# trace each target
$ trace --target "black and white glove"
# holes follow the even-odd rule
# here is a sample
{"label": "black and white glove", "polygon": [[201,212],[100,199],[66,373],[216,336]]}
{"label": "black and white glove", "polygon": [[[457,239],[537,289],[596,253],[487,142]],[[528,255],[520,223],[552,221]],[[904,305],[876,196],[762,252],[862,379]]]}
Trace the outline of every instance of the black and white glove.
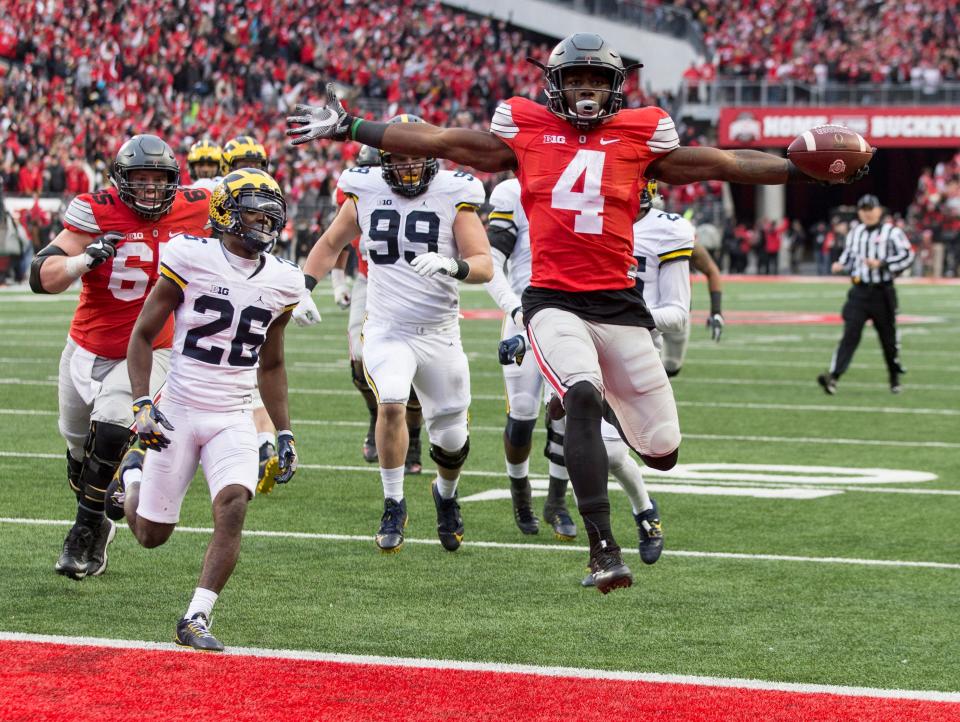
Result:
{"label": "black and white glove", "polygon": [[298,465],[298,458],[295,445],[295,441],[291,431],[287,430],[278,432],[278,442],[277,453],[279,461],[279,472],[275,477],[276,482],[282,484],[289,482],[296,472]]}
{"label": "black and white glove", "polygon": [[429,278],[439,273],[444,275],[453,276],[457,273],[459,265],[456,259],[443,256],[434,252],[428,252],[415,257],[410,264],[420,276]]}
{"label": "black and white glove", "polygon": [[87,262],[87,267],[92,270],[103,263],[116,255],[116,244],[125,238],[124,234],[116,231],[110,231],[100,236],[85,248],[85,254],[90,258]]}
{"label": "black and white glove", "polygon": [[286,135],[291,138],[290,145],[294,146],[320,139],[346,140],[351,124],[355,119],[347,113],[337,97],[333,83],[327,83],[326,88],[326,105],[322,107],[299,104],[294,107],[294,115],[286,117],[287,128]]}
{"label": "black and white glove", "polygon": [[526,350],[526,343],[525,339],[522,335],[518,334],[500,341],[498,347],[498,358],[500,364],[506,366],[515,363],[521,366]]}
{"label": "black and white glove", "polygon": [[706,327],[710,333],[712,340],[719,342],[724,328],[724,321],[720,313],[711,313],[707,318]]}
{"label": "black and white glove", "polygon": [[161,451],[171,444],[170,439],[163,433],[163,429],[174,431],[173,427],[161,411],[155,407],[150,397],[143,397],[133,402],[133,411],[135,419],[136,431],[141,443],[147,448]]}

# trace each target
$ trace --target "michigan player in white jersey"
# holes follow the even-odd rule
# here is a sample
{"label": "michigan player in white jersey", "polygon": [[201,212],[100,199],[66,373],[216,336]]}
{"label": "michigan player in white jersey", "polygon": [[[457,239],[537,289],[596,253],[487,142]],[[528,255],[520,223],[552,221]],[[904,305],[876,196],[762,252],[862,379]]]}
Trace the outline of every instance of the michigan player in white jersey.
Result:
{"label": "michigan player in white jersey", "polygon": [[[483,284],[493,276],[487,236],[476,212],[486,199],[482,184],[468,173],[440,170],[435,159],[413,158],[381,153],[381,173],[369,168],[352,168],[342,175],[337,184],[350,199],[312,249],[304,267],[308,285],[331,270],[339,253],[361,231],[369,260],[366,314],[362,333],[364,373],[378,400],[376,439],[385,504],[375,543],[385,553],[401,549],[407,516],[403,487],[408,435],[405,417],[411,382],[419,397],[430,444],[430,456],[438,465],[438,475],[432,484],[440,542],[450,552],[460,547],[464,529],[456,494],[459,474],[469,452],[467,413],[470,402],[469,366],[460,341],[458,280]],[[390,122],[423,122],[415,116],[400,115]]]}
{"label": "michigan player in white jersey", "polygon": [[[503,181],[494,188],[489,202],[492,207],[489,217],[487,232],[493,260],[493,278],[485,287],[505,315],[501,337],[504,341],[524,333],[520,296],[529,283],[531,275],[531,257],[528,221],[520,200],[520,184],[516,178]],[[504,434],[504,449],[507,472],[510,481],[515,523],[524,534],[537,534],[540,524],[532,511],[532,494],[528,476],[533,433],[540,411],[545,388],[543,378],[536,363],[503,365],[503,370],[507,399],[507,416]],[[566,507],[565,498],[569,477],[563,462],[563,439],[565,419],[548,420],[545,454],[549,461],[549,489],[543,512],[544,519],[552,525],[556,538],[570,541],[576,537],[577,529]]]}
{"label": "michigan player in white jersey", "polygon": [[[657,195],[655,182],[650,182],[642,189],[639,216],[633,227],[635,256],[637,263],[637,283],[655,322],[654,345],[661,346],[660,334],[667,332],[682,333],[689,324],[690,293],[689,264],[694,249],[695,233],[693,226],[682,216],[651,208]],[[653,564],[659,559],[663,546],[663,532],[657,505],[647,492],[640,467],[629,451],[618,430],[611,422],[604,419],[601,430],[609,461],[610,472],[618,481],[630,500],[638,531],[640,557],[645,564]],[[586,586],[593,586],[593,575],[589,573],[582,583]]]}
{"label": "michigan player in white jersey", "polygon": [[191,180],[190,187],[206,189],[212,192],[222,180],[221,171],[223,153],[221,147],[211,140],[204,138],[191,145],[187,155],[187,162]]}
{"label": "michigan player in white jersey", "polygon": [[[258,169],[242,169],[227,175],[210,200],[210,220],[220,239],[178,235],[168,242],[160,266],[161,278],[147,300],[132,333],[127,353],[137,431],[141,444],[126,454],[108,491],[107,514],[116,520],[124,516],[139,544],[150,549],[166,542],[179,520],[181,504],[201,461],[212,500],[214,527],[193,599],[176,629],[176,642],[196,649],[222,651],[223,645],[208,631],[213,605],[236,565],[246,508],[257,487],[257,439],[252,414],[252,399],[259,385],[268,412],[280,425],[278,448],[280,463],[276,482],[287,483],[297,468],[297,456],[290,426],[283,352],[283,331],[305,288],[301,269],[268,253],[285,222],[286,208],[280,187],[272,177]],[[148,395],[152,341],[172,311],[176,325],[170,372],[158,406]]]}

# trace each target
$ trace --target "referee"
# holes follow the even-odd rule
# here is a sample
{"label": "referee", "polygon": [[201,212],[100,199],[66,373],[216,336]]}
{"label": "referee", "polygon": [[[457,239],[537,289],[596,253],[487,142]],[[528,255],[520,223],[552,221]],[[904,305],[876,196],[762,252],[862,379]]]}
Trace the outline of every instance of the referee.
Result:
{"label": "referee", "polygon": [[882,222],[884,211],[876,196],[868,194],[860,198],[857,204],[857,212],[860,222],[848,232],[842,254],[830,269],[835,274],[849,274],[852,284],[842,311],[844,331],[838,347],[832,358],[829,371],[818,376],[817,381],[828,395],[836,394],[838,378],[848,369],[854,353],[860,342],[863,328],[868,319],[872,320],[880,341],[888,371],[890,390],[894,393],[900,393],[900,376],[905,372],[899,361],[896,325],[897,300],[893,279],[912,264],[914,253],[903,231],[889,222]]}

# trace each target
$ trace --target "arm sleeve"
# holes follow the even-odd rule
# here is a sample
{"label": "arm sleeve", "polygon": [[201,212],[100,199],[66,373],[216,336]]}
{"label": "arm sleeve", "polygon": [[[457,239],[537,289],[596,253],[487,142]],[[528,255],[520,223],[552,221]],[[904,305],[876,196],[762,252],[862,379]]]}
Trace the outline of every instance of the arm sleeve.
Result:
{"label": "arm sleeve", "polygon": [[84,194],[76,197],[69,204],[64,216],[64,226],[71,231],[98,235],[102,232],[92,208],[90,194]]}
{"label": "arm sleeve", "polygon": [[493,262],[493,279],[483,286],[502,311],[508,315],[521,304],[519,297],[515,294],[509,283],[504,271],[506,257],[498,248],[491,248],[491,255]]}
{"label": "arm sleeve", "polygon": [[483,205],[486,199],[486,194],[483,184],[477,179],[468,175],[462,176],[466,182],[455,191],[454,204],[457,211],[468,209],[474,211],[478,211]]}
{"label": "arm sleeve", "polygon": [[650,138],[647,142],[648,149],[657,155],[663,155],[679,147],[679,139],[674,122],[668,113],[661,110],[662,116],[658,120],[655,128]]}
{"label": "arm sleeve", "polygon": [[884,260],[889,271],[894,274],[900,274],[912,265],[914,258],[914,252],[904,232],[899,228],[894,227],[891,233],[887,258]]}
{"label": "arm sleeve", "polygon": [[[664,264],[659,268],[658,283],[659,297],[656,306],[650,308],[657,330],[664,332],[676,332],[684,330],[689,320],[689,312],[691,295],[688,262],[677,262]],[[685,260],[689,258],[688,254]]]}

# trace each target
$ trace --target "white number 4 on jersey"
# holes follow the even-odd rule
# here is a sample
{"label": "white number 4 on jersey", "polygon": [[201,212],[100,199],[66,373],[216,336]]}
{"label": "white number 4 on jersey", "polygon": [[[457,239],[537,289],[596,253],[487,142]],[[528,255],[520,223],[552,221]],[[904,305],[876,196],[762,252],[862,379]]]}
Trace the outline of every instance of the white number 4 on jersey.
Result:
{"label": "white number 4 on jersey", "polygon": [[[601,151],[580,149],[561,175],[552,191],[552,208],[577,211],[573,230],[578,233],[591,234],[601,234],[603,225],[602,213],[605,199],[601,194],[602,173],[605,160],[605,153]],[[582,192],[572,190],[582,175],[584,179]]]}

